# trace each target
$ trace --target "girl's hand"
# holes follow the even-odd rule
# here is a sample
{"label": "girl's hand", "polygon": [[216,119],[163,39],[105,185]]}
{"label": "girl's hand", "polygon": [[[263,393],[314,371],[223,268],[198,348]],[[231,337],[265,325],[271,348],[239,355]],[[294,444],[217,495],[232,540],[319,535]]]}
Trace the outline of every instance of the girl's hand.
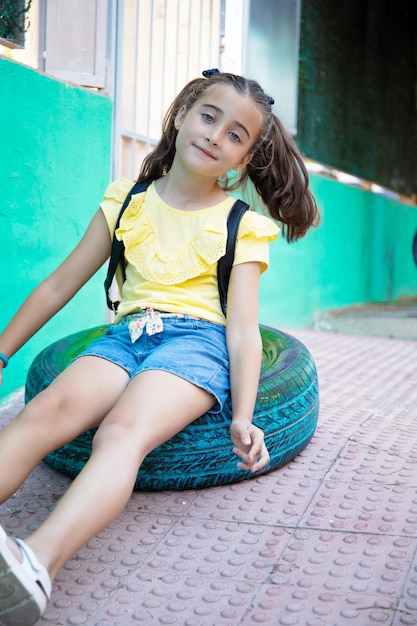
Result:
{"label": "girl's hand", "polygon": [[262,430],[250,422],[245,420],[232,420],[230,431],[231,437],[235,447],[233,451],[242,461],[237,464],[240,468],[254,472],[261,470],[268,464],[270,457],[264,442],[264,434]]}

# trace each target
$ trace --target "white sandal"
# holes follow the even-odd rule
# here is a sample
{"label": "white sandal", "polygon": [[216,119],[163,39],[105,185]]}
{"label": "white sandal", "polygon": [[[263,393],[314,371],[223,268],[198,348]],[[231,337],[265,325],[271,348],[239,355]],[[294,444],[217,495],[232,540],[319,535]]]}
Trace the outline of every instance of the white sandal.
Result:
{"label": "white sandal", "polygon": [[0,525],[0,623],[6,626],[32,626],[39,620],[45,609],[51,594],[51,580],[45,567],[41,565],[33,552],[27,544],[19,539],[14,539],[21,551],[24,560],[20,563],[7,545],[7,536],[4,530]]}

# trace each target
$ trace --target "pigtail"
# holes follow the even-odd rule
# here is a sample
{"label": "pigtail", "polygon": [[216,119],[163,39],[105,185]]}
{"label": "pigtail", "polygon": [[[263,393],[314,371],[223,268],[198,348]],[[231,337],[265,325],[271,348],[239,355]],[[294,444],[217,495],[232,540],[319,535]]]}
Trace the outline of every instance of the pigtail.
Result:
{"label": "pigtail", "polygon": [[176,108],[175,105],[176,100],[168,110],[163,121],[161,138],[155,149],[146,155],[142,163],[138,179],[139,182],[149,179],[155,180],[165,175],[171,169],[175,154],[175,144],[177,133],[174,124],[175,117],[174,110],[178,111],[180,107]]}
{"label": "pigtail", "polygon": [[178,131],[175,126],[175,120],[178,113],[182,106],[191,107],[202,93],[202,86],[207,82],[203,79],[194,79],[185,86],[175,99],[165,114],[162,125],[162,131],[161,138],[155,149],[148,154],[143,160],[138,179],[139,182],[150,178],[154,180],[159,178],[167,174],[171,168],[176,153],[175,144]]}
{"label": "pigtail", "polygon": [[227,175],[225,182],[225,189],[232,189],[245,184],[249,178],[265,204],[271,217],[282,224],[283,234],[289,243],[304,236],[310,227],[319,224],[319,212],[314,198],[308,187],[309,177],[301,155],[292,137],[285,129],[279,120],[272,112],[273,98],[266,94],[256,81],[232,74],[220,72],[214,69],[203,72],[204,78],[198,78],[189,82],[177,96],[164,117],[161,138],[155,149],[145,157],[137,181],[142,181],[149,178],[156,179],[167,174],[171,168],[175,156],[177,131],[175,124],[176,117],[182,106],[189,110],[206,91],[216,84],[229,85],[234,87],[238,93],[251,97],[263,115],[263,126],[259,137],[251,148],[252,158],[237,181],[231,186],[227,184]]}
{"label": "pigtail", "polygon": [[314,197],[308,187],[309,183],[309,177],[301,155],[293,139],[275,115],[272,114],[272,122],[268,133],[254,147],[253,159],[248,163],[245,178],[249,177],[268,209],[271,217],[282,223],[283,227],[283,233],[288,242],[294,241],[304,236],[311,226],[317,226],[319,222],[319,213]]}

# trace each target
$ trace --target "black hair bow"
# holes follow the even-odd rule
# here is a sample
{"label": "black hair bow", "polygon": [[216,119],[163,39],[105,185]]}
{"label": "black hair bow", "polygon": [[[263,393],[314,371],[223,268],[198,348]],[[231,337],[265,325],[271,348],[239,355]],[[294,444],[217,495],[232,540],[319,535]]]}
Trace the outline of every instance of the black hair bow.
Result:
{"label": "black hair bow", "polygon": [[220,71],[216,68],[211,68],[213,69],[208,69],[203,71],[202,74],[205,78],[209,78],[211,76],[216,74],[220,74]]}

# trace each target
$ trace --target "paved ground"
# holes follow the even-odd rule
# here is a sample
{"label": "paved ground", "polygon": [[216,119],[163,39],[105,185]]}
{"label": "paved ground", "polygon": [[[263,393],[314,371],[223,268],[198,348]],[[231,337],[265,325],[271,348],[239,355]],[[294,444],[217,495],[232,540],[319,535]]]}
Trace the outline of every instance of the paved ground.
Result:
{"label": "paved ground", "polygon": [[[198,491],[135,493],[123,514],[68,563],[55,580],[51,603],[40,625],[124,626],[137,624],[192,626],[258,626],[262,624],[313,626],[417,626],[417,343],[413,341],[305,330],[292,332],[308,346],[317,363],[321,392],[321,410],[317,431],[311,443],[292,463],[266,476],[232,485]],[[0,509],[0,522],[12,533],[23,537],[40,523],[68,485],[69,479],[41,464],[22,489]],[[22,404],[22,392],[18,390],[0,404],[0,426],[14,416]]]}

